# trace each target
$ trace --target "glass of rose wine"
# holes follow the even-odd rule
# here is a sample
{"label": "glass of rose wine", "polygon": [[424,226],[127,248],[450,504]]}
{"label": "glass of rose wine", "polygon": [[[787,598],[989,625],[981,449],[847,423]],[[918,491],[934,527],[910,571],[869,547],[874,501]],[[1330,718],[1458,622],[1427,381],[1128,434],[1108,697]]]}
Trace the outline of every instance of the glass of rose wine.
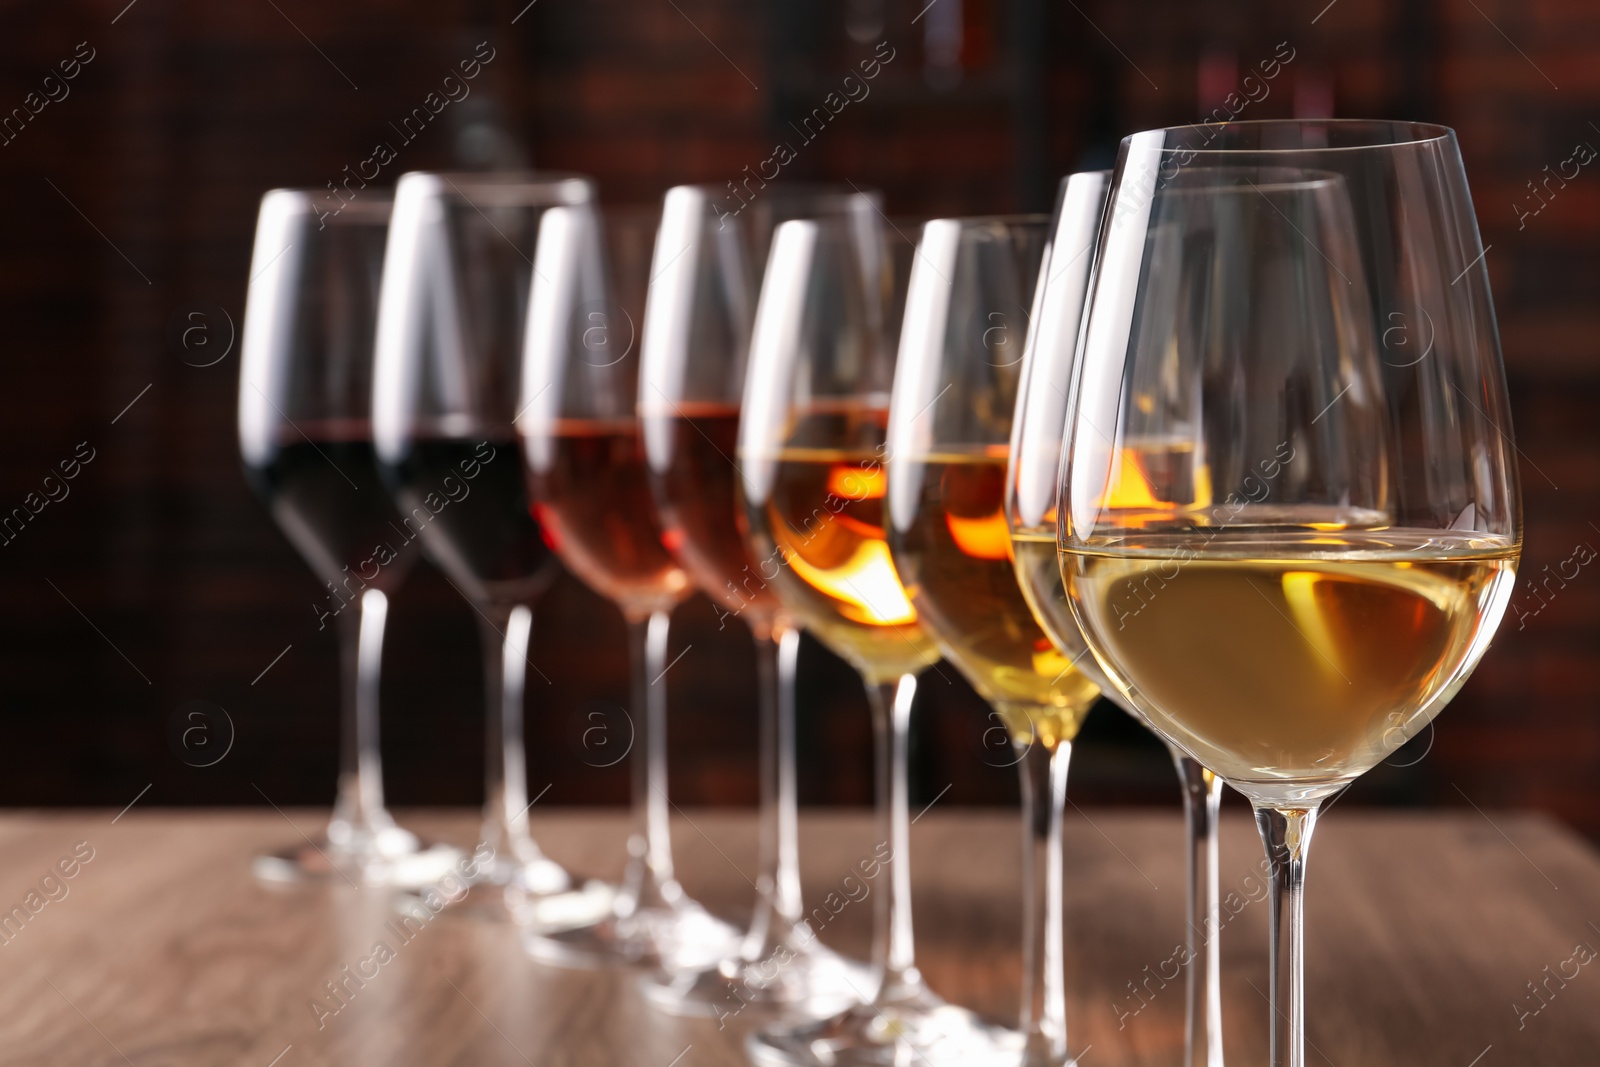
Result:
{"label": "glass of rose wine", "polygon": [[1503,372],[1481,244],[1454,132],[1413,123],[1333,120],[1252,122],[1143,132],[1123,140],[1111,188],[1069,406],[1058,504],[1060,563],[1071,608],[1105,676],[1155,730],[1249,798],[1272,868],[1271,1064],[1305,1065],[1304,890],[1307,856],[1320,807],[1428,724],[1465,682],[1487,648],[1511,595],[1521,544],[1520,498]]}
{"label": "glass of rose wine", "polygon": [[[532,514],[513,426],[534,252],[542,216],[552,207],[590,202],[595,194],[590,181],[570,175],[411,173],[402,176],[397,188],[378,306],[373,383],[373,435],[381,471],[401,512],[396,532],[419,543],[478,617],[484,655],[486,708],[486,802],[481,838],[494,857],[479,867],[478,881],[491,887],[513,887],[526,898],[565,893],[572,887],[568,874],[540,851],[530,834],[523,712],[533,605],[559,569]],[[478,898],[498,908],[504,895]]]}
{"label": "glass of rose wine", "polygon": [[[1055,648],[1117,704],[1139,720],[1142,714],[1112,688],[1088,650],[1067,599],[1058,559],[1056,503],[1068,394],[1110,171],[1074,173],[1062,181],[1045,269],[1041,272],[1017,395],[1006,484],[1006,509],[1018,582],[1035,616]],[[1184,1067],[1222,1067],[1221,1007],[1217,827],[1223,782],[1169,741],[1181,784],[1188,840],[1188,888],[1183,966],[1188,975]]]}
{"label": "glass of rose wine", "polygon": [[871,704],[876,748],[878,833],[888,855],[889,887],[878,895],[872,954],[880,978],[873,997],[825,1020],[773,1026],[750,1036],[749,1051],[760,1064],[818,1064],[973,1063],[1016,1054],[1015,1036],[934,995],[916,968],[910,906],[907,742],[918,671],[938,663],[939,654],[897,574],[888,548],[884,466],[889,402],[911,244],[899,228],[887,225],[871,202],[852,202],[814,218],[784,222],[775,232],[756,312],[738,441],[740,477],[753,558],[773,563],[771,583],[785,612],[861,672]]}
{"label": "glass of rose wine", "polygon": [[259,213],[242,334],[238,418],[241,453],[250,484],[266,503],[279,527],[327,589],[313,603],[319,630],[334,626],[341,649],[342,713],[338,789],[332,818],[320,839],[254,860],[256,876],[271,881],[350,879],[372,884],[422,885],[439,878],[460,855],[455,849],[424,845],[394,822],[384,805],[378,734],[379,675],[388,599],[421,554],[396,535],[397,514],[385,492],[376,467],[370,418],[372,350],[378,277],[390,213],[390,198],[375,192],[363,196],[325,224],[318,220],[316,193],[281,189],[264,194]]}
{"label": "glass of rose wine", "polygon": [[1030,305],[1048,241],[1047,216],[934,219],[924,225],[912,267],[888,426],[887,490],[890,549],[923,629],[998,716],[1011,740],[1020,772],[1024,827],[1023,1058],[1027,1067],[1059,1067],[1070,1062],[1065,1004],[1062,827],[1073,738],[1100,692],[1094,681],[1052,644],[1035,620],[1018,584],[1005,510],[1007,462]]}
{"label": "glass of rose wine", "polygon": [[712,965],[732,952],[738,935],[688,897],[675,877],[671,851],[666,759],[666,683],[669,620],[672,609],[692,591],[691,580],[669,551],[651,496],[637,403],[640,362],[637,341],[660,210],[600,212],[593,203],[554,207],[544,214],[534,254],[517,429],[535,510],[556,553],[574,574],[620,609],[627,623],[632,660],[633,770],[633,826],[626,874],[611,907],[599,918],[574,923],[566,915],[534,915],[524,943],[534,957],[562,965],[590,966],[617,963],[664,970],[691,970]]}
{"label": "glass of rose wine", "polygon": [[823,186],[773,186],[737,216],[720,210],[717,189],[682,185],[665,194],[641,338],[640,412],[653,494],[674,559],[718,608],[720,625],[742,620],[755,640],[758,661],[760,745],[760,862],[755,913],[735,953],[706,969],[644,976],[641,986],[653,1004],[675,1013],[729,1016],[745,1012],[790,1016],[828,1016],[858,1001],[871,977],[824,947],[804,922],[800,888],[795,771],[794,683],[801,637],[770,584],[774,566],[750,555],[745,517],[737,497],[737,436],[758,279],[755,272],[780,221],[835,209],[865,195]]}

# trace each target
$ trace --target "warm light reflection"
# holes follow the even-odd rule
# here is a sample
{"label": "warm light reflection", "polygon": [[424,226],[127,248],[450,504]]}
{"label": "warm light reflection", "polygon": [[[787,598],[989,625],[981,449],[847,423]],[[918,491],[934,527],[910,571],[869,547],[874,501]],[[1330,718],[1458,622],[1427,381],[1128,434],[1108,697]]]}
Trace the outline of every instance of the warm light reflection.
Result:
{"label": "warm light reflection", "polygon": [[1283,595],[1297,628],[1302,636],[1320,655],[1321,662],[1337,675],[1343,670],[1338,657],[1340,646],[1329,626],[1329,621],[1319,606],[1317,592],[1319,583],[1336,580],[1312,571],[1285,571],[1281,580]]}
{"label": "warm light reflection", "polygon": [[946,524],[951,537],[958,549],[969,558],[992,560],[1010,560],[1012,551],[1009,526],[1002,510],[973,519],[945,512]]}
{"label": "warm light reflection", "polygon": [[1153,508],[1161,504],[1154,492],[1140,462],[1140,453],[1137,449],[1125,447],[1119,450],[1115,468],[1115,477],[1100,506],[1110,509],[1128,509]]}
{"label": "warm light reflection", "polygon": [[916,621],[916,614],[898,578],[887,546],[882,539],[861,539],[849,554],[834,566],[822,567],[809,562],[798,551],[788,556],[788,562],[794,573],[813,587],[836,600],[840,614],[853,621],[871,625],[905,625]]}
{"label": "warm light reflection", "polygon": [[826,485],[828,491],[837,497],[850,501],[858,501],[883,498],[886,492],[886,479],[882,466],[850,465],[841,465],[830,468]]}
{"label": "warm light reflection", "polygon": [[1194,447],[1187,443],[1156,445],[1144,443],[1124,446],[1118,450],[1111,482],[1101,502],[1102,508],[1135,511],[1158,511],[1179,508],[1206,508],[1213,503],[1213,494],[1208,463],[1195,462]]}

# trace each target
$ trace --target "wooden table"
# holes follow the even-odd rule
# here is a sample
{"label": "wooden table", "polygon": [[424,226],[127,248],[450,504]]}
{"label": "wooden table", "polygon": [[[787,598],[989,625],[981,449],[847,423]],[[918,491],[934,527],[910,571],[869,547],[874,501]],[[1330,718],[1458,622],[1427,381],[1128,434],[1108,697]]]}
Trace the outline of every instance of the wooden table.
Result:
{"label": "wooden table", "polygon": [[[342,885],[285,890],[260,887],[247,873],[253,852],[285,843],[324,817],[312,811],[177,813],[136,809],[126,812],[16,814],[0,819],[0,908],[39,906],[18,932],[0,926],[0,1065],[181,1067],[403,1064],[676,1067],[743,1063],[740,1030],[705,1021],[666,1018],[643,1004],[628,974],[557,971],[526,960],[514,928],[446,911],[415,935],[331,1018],[310,1006],[344,967],[369,957],[393,915],[386,895]],[[1566,830],[1543,818],[1497,812],[1389,815],[1337,809],[1321,825],[1310,873],[1310,1063],[1339,1067],[1527,1067],[1600,1063],[1600,964],[1581,962],[1600,946],[1600,856]],[[1070,1016],[1073,1048],[1089,1047],[1084,1067],[1179,1064],[1182,1028],[1181,980],[1161,987],[1158,974],[1182,937],[1182,848],[1176,813],[1092,810],[1070,817]],[[913,850],[920,963],[942,994],[1003,1018],[1014,1012],[1018,961],[1018,831],[1009,813],[934,810],[915,824]],[[1226,825],[1222,881],[1238,911],[1222,933],[1229,1063],[1263,1065],[1267,1029],[1265,907],[1246,879],[1260,856],[1251,825],[1239,818]],[[738,917],[750,904],[755,848],[753,821],[744,813],[690,812],[674,824],[679,869],[688,890],[718,913]],[[535,830],[551,855],[583,872],[614,876],[621,866],[624,820],[616,812],[544,812]],[[856,813],[808,815],[802,826],[808,904],[816,904],[872,846],[870,819]],[[847,906],[823,937],[848,952],[865,951],[871,905]],[[475,820],[462,813],[407,813],[408,826],[470,844]],[[41,883],[64,858],[74,877]]]}

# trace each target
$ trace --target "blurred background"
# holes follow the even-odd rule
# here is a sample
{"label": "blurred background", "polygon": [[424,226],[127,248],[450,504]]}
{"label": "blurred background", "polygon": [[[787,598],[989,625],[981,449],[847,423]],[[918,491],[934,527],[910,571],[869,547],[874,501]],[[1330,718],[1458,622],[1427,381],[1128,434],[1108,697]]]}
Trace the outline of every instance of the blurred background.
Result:
{"label": "blurred background", "polygon": [[[1600,125],[1600,7],[1582,0],[1143,0],[483,0],[477,2],[250,0],[28,0],[0,4],[0,456],[0,695],[7,751],[0,804],[122,806],[148,785],[147,804],[329,804],[334,793],[338,666],[333,631],[315,626],[324,592],[244,485],[236,442],[237,345],[257,202],[274,185],[328,189],[328,205],[412,169],[537,166],[592,174],[608,203],[650,202],[677,182],[757,189],[761,178],[848,180],[882,190],[893,215],[1048,211],[1061,175],[1113,162],[1118,139],[1135,130],[1208,118],[1365,117],[1440,121],[1459,131],[1497,302],[1520,449],[1528,534],[1521,582],[1492,651],[1439,723],[1354,787],[1345,803],[1529,806],[1551,812],[1600,840],[1600,688],[1593,679],[1600,627],[1600,402]],[[477,804],[482,800],[482,678],[473,611],[433,569],[419,567],[394,599],[385,663],[382,743],[392,804]],[[545,804],[620,804],[627,799],[626,664],[622,620],[607,604],[566,576],[538,608],[529,683],[530,790]],[[672,798],[681,805],[753,805],[756,793],[753,651],[746,633],[698,598],[677,611],[670,673]],[[923,803],[1011,803],[1016,795],[1011,757],[986,709],[949,666],[925,676],[915,728],[915,788]],[[854,672],[809,642],[801,665],[801,802],[856,805],[870,801],[870,728]],[[1176,803],[1177,791],[1163,748],[1108,705],[1101,705],[1073,755],[1076,803]],[[195,767],[175,739],[195,706],[225,709],[233,746],[212,766]],[[463,94],[443,80],[473,58],[482,66]],[[48,493],[42,479],[76,457],[80,475]]]}

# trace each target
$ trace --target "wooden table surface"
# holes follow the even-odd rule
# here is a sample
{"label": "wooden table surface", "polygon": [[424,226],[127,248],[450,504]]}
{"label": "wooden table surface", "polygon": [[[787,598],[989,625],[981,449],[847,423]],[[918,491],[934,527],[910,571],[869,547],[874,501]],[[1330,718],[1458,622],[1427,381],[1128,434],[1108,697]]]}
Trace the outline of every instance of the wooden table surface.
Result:
{"label": "wooden table surface", "polygon": [[[36,908],[19,932],[0,926],[0,1065],[153,1066],[453,1065],[687,1067],[744,1063],[738,1026],[663,1017],[642,1003],[628,974],[558,971],[526,960],[513,927],[446,911],[414,935],[331,1017],[311,1006],[342,968],[369,957],[394,914],[387,895],[344,885],[269,890],[249,876],[252,853],[285,844],[326,816],[313,811],[179,813],[135,808],[126,812],[25,813],[0,818],[0,909]],[[1569,832],[1543,818],[1501,812],[1391,815],[1337,808],[1319,826],[1309,886],[1309,1064],[1331,1067],[1527,1067],[1600,1063],[1600,940],[1600,856]],[[1179,1064],[1183,1007],[1181,980],[1162,987],[1158,976],[1182,937],[1182,838],[1177,813],[1091,810],[1069,818],[1069,1005],[1072,1042],[1088,1067]],[[919,962],[940,993],[1003,1019],[1015,1010],[1018,957],[1018,829],[1011,813],[933,809],[913,827]],[[1249,875],[1261,856],[1252,826],[1242,817],[1225,826],[1222,882],[1236,912],[1222,932],[1227,1055],[1233,1065],[1266,1063],[1266,906]],[[755,852],[753,820],[745,813],[688,812],[673,827],[681,877],[692,894],[723,916],[738,917],[749,907]],[[544,812],[535,831],[552,856],[585,873],[614,876],[621,868],[624,819],[616,812]],[[868,816],[809,813],[801,823],[808,906],[817,904],[873,846]],[[845,907],[822,936],[845,951],[864,952],[872,907],[865,901]],[[409,812],[404,822],[446,840],[471,843],[475,822],[468,814]],[[64,858],[74,877],[46,880]]]}

